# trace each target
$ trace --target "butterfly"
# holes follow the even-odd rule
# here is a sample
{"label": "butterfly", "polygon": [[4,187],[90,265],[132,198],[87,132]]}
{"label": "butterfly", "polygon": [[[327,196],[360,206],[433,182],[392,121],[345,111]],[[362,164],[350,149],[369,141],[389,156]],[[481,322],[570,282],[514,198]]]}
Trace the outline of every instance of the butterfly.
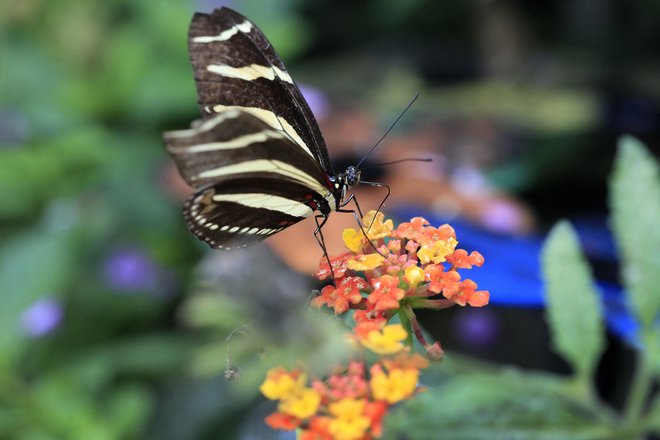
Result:
{"label": "butterfly", "polygon": [[[192,123],[189,129],[165,132],[164,141],[184,180],[196,190],[184,204],[184,217],[188,227],[197,237],[216,249],[229,249],[253,244],[315,214],[318,233],[332,211],[339,211],[351,198],[345,199],[347,189],[361,181],[358,167],[349,167],[342,174],[335,174],[319,127],[299,88],[292,79],[282,61],[262,32],[247,18],[228,8],[221,8],[211,14],[195,13],[189,28],[188,43],[202,118]],[[322,238],[316,237],[324,249]]]}

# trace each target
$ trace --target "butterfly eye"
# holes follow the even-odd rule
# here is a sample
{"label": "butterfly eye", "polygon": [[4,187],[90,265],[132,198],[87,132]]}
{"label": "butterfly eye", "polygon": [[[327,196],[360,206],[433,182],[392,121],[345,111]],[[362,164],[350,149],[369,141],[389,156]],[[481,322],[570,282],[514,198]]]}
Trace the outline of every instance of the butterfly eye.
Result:
{"label": "butterfly eye", "polygon": [[344,181],[346,186],[353,186],[360,182],[360,176],[361,172],[356,167],[352,166],[351,166],[346,169],[346,171],[344,175]]}

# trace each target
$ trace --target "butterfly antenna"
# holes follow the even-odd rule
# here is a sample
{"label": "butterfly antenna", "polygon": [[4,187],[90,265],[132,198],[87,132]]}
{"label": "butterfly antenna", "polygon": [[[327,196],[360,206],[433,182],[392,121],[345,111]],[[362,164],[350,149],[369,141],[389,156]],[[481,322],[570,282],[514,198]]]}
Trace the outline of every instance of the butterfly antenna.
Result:
{"label": "butterfly antenna", "polygon": [[360,166],[364,161],[378,146],[390,132],[403,116],[412,106],[419,96],[421,92],[417,92],[405,108],[399,115],[382,137],[378,141],[363,157],[360,161],[356,166],[358,170]]}
{"label": "butterfly antenna", "polygon": [[362,170],[364,170],[377,167],[381,167],[383,166],[396,164],[404,162],[431,162],[434,160],[431,158],[406,158],[402,159],[386,162],[375,164],[368,167],[363,168]]}

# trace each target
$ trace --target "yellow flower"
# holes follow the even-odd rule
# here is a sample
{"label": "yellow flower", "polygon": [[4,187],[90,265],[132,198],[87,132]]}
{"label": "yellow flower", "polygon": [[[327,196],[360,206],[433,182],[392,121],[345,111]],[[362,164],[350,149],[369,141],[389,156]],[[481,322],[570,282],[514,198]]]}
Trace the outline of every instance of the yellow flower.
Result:
{"label": "yellow flower", "polygon": [[385,259],[383,256],[377,253],[362,255],[357,256],[357,259],[348,260],[347,265],[348,269],[359,271],[372,270],[378,267]]}
{"label": "yellow flower", "polygon": [[278,406],[278,410],[283,413],[294,416],[300,419],[305,419],[310,417],[316,413],[321,401],[321,396],[314,390],[310,388],[301,388],[294,393],[283,399]]}
{"label": "yellow flower", "polygon": [[383,355],[396,354],[405,348],[403,341],[409,336],[401,324],[393,324],[385,327],[381,330],[374,330],[368,333],[366,337],[360,341],[364,346],[375,353]]}
{"label": "yellow flower", "polygon": [[356,440],[362,438],[370,425],[370,419],[364,414],[366,403],[363,399],[344,398],[329,405],[329,410],[332,416],[333,416],[328,425],[328,430],[336,440]]}
{"label": "yellow flower", "polygon": [[379,211],[371,210],[362,218],[362,225],[368,237],[371,241],[386,237],[391,236],[394,228],[392,219],[384,220],[384,214]]}
{"label": "yellow flower", "polygon": [[303,388],[307,380],[306,374],[293,374],[280,367],[270,369],[265,380],[259,389],[264,396],[271,400],[285,399],[299,390]]}
{"label": "yellow flower", "polygon": [[409,397],[414,393],[417,385],[419,374],[419,370],[415,369],[397,369],[390,370],[389,374],[381,370],[373,372],[370,382],[370,388],[375,399],[380,400],[384,400],[391,404],[393,404]]}
{"label": "yellow flower", "polygon": [[355,253],[360,252],[365,242],[363,233],[352,228],[348,228],[343,230],[342,236],[345,246],[351,251]]}
{"label": "yellow flower", "polygon": [[445,257],[453,253],[458,243],[456,239],[451,237],[446,240],[439,240],[434,242],[430,245],[424,245],[418,250],[417,255],[422,264],[427,264],[432,261],[435,265],[446,261]]}
{"label": "yellow flower", "polygon": [[406,268],[404,274],[405,272],[405,280],[409,283],[410,287],[415,287],[421,283],[425,280],[425,273],[423,269],[415,265],[413,265]]}

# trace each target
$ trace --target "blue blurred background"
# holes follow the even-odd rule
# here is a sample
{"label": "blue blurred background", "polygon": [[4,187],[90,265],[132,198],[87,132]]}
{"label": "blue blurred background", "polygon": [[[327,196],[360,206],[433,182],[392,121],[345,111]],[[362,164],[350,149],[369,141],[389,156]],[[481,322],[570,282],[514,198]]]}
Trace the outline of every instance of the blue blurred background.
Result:
{"label": "blue blurred background", "polygon": [[[242,254],[211,252],[186,230],[179,210],[188,192],[162,147],[161,131],[184,128],[199,116],[185,38],[192,13],[229,5],[253,20],[267,35],[301,85],[319,121],[338,171],[357,162],[418,90],[422,95],[371,160],[365,178],[388,183],[393,190],[384,212],[402,221],[421,214],[436,224],[449,222],[456,228],[461,247],[482,252],[487,264],[469,275],[491,293],[492,305],[483,309],[460,309],[425,316],[428,328],[446,349],[493,361],[561,372],[566,366],[548,350],[538,258],[545,231],[561,217],[574,221],[608,307],[609,345],[599,372],[599,392],[616,406],[627,377],[632,330],[622,307],[616,250],[607,228],[607,180],[619,135],[632,133],[652,148],[659,144],[660,94],[660,6],[649,0],[504,1],[438,2],[427,0],[383,1],[148,1],[6,0],[0,8],[0,438],[239,438],[242,427],[262,414],[245,416],[244,408],[255,408],[257,373],[239,393],[222,382],[228,350],[212,351],[231,331],[254,318],[273,329],[286,320],[288,305],[304,301],[315,284],[309,276],[321,255],[306,223]],[[349,214],[332,222],[325,233],[333,252],[341,251],[340,229],[355,226]],[[378,205],[383,194],[367,186],[356,191],[366,207]],[[377,163],[405,157],[433,157],[432,164],[410,163],[381,168]]]}

